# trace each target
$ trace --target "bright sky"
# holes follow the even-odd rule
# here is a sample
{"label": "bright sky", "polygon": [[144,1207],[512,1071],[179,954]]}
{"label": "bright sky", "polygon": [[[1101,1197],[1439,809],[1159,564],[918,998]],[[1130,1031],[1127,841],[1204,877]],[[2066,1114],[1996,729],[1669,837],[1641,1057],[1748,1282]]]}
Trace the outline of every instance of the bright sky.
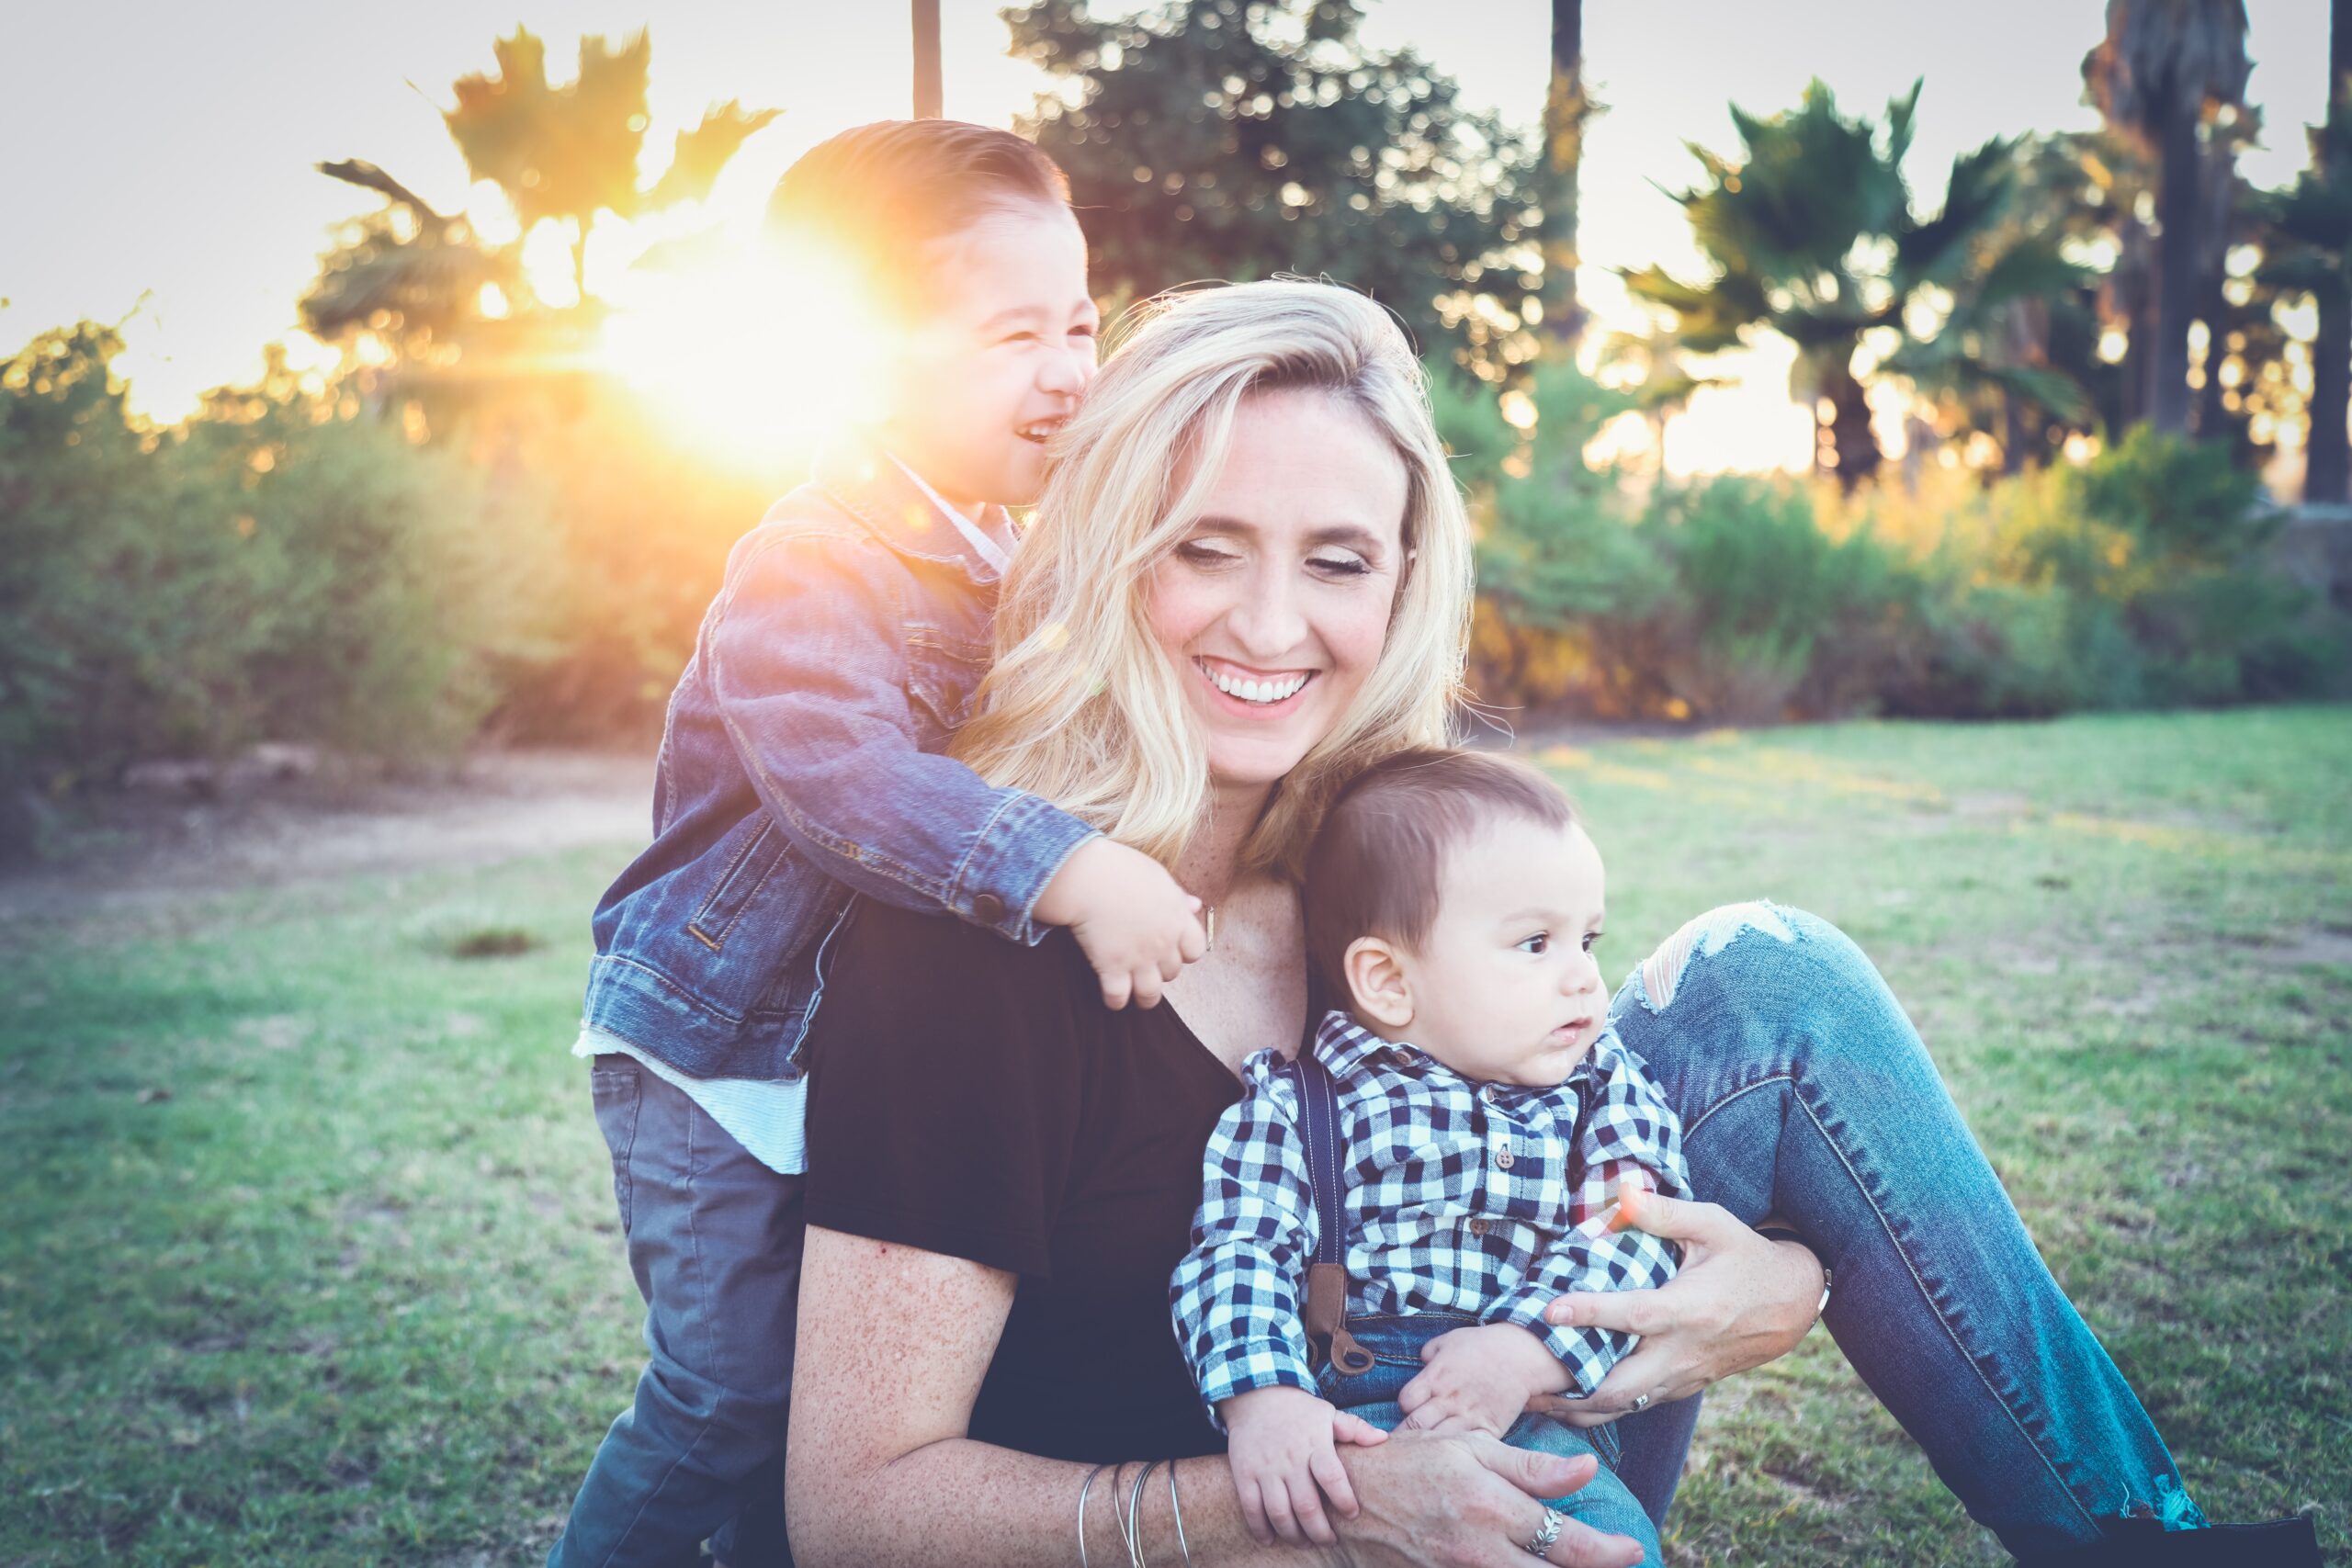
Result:
{"label": "bright sky", "polygon": [[[178,418],[203,389],[257,375],[262,344],[287,334],[333,224],[377,199],[314,173],[314,162],[356,156],[379,164],[446,210],[468,205],[466,172],[437,116],[458,74],[491,67],[491,39],[519,19],[548,40],[551,75],[568,80],[578,35],[653,26],[650,148],[657,160],[710,101],[734,97],[786,113],[740,154],[713,197],[721,217],[747,221],[781,170],[804,149],[843,127],[909,111],[908,7],[895,0],[538,0],[511,16],[460,0],[408,0],[392,21],[370,8],[258,0],[227,10],[150,0],[108,6],[35,5],[9,4],[0,78],[0,354],[49,327],[84,317],[123,321],[135,403],[159,418]],[[1686,186],[1695,167],[1684,141],[1731,148],[1727,100],[1763,112],[1792,105],[1810,77],[1823,77],[1847,107],[1871,109],[1926,76],[1910,168],[1916,188],[1937,191],[1952,154],[1996,133],[2088,127],[2078,62],[2102,33],[2101,0],[1979,0],[1961,12],[1912,0],[1683,1],[1591,0],[1586,15],[1588,81],[1609,109],[1589,134],[1582,187],[1583,288],[1606,319],[1624,320],[1613,266],[1694,263],[1680,210],[1656,188]],[[1375,45],[1411,44],[1478,101],[1532,125],[1544,97],[1549,7],[1543,0],[1371,0],[1365,33]],[[1811,445],[1808,417],[1785,399],[1786,357],[1765,352],[1732,356],[1740,387],[1702,393],[1668,433],[1669,468],[1802,467]],[[2305,162],[2301,128],[2323,110],[2327,9],[2312,0],[2250,0],[2253,102],[2264,111],[2267,146],[2245,164],[2257,185],[2283,184]],[[942,0],[946,111],[956,118],[1006,124],[1041,85],[1037,73],[1008,59],[995,0]]]}

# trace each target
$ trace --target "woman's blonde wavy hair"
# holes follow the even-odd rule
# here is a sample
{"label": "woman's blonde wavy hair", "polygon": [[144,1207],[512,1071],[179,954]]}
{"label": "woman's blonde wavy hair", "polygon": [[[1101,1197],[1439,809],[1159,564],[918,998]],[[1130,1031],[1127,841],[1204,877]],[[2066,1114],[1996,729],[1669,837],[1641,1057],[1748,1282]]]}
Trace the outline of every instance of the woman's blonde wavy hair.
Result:
{"label": "woman's blonde wavy hair", "polygon": [[1036,516],[1003,582],[996,632],[997,660],[955,750],[989,782],[1038,795],[1172,867],[1211,807],[1207,749],[1176,669],[1148,625],[1148,589],[1150,570],[1185,537],[1224,467],[1240,404],[1256,391],[1319,389],[1358,412],[1400,457],[1408,479],[1402,573],[1381,655],[1351,707],[1279,784],[1244,848],[1243,866],[1294,876],[1326,801],[1363,766],[1402,749],[1446,743],[1461,690],[1472,592],[1471,530],[1432,421],[1424,375],[1396,321],[1370,299],[1329,283],[1279,279],[1165,294],[1137,308],[1075,417],[1056,440],[1055,465]]}

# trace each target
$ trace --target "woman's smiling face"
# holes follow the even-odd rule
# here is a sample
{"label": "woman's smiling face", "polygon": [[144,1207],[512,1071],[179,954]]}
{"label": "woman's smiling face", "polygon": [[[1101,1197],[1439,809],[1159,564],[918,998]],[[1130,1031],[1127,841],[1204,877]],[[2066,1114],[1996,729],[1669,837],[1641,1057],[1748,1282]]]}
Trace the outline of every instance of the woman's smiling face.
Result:
{"label": "woman's smiling face", "polygon": [[1380,657],[1405,563],[1402,528],[1408,491],[1406,466],[1366,417],[1340,398],[1312,389],[1253,393],[1239,405],[1225,465],[1186,538],[1154,568],[1147,587],[1154,634],[1177,667],[1207,739],[1211,780],[1221,786],[1275,784],[1339,725]]}

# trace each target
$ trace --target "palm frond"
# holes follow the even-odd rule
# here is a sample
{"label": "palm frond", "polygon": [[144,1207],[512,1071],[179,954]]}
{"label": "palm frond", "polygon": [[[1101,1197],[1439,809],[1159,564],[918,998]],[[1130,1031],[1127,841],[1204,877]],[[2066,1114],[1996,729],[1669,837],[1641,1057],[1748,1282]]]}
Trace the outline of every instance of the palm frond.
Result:
{"label": "palm frond", "polygon": [[396,203],[411,209],[423,223],[437,228],[445,226],[450,221],[403,184],[372,163],[354,159],[316,164],[317,171],[332,178],[382,194]]}
{"label": "palm frond", "polygon": [[1935,218],[1915,224],[1906,223],[1895,235],[1896,252],[1894,276],[1897,291],[1905,293],[1924,284],[1950,285],[1967,269],[1974,246],[2007,209],[2017,187],[2013,141],[1997,137],[1954,159],[1942,209]]}
{"label": "palm frond", "polygon": [[780,109],[744,110],[738,99],[707,107],[698,127],[677,133],[672,162],[646,198],[647,206],[657,209],[685,200],[705,201],[720,173],[748,139],[779,117]]}

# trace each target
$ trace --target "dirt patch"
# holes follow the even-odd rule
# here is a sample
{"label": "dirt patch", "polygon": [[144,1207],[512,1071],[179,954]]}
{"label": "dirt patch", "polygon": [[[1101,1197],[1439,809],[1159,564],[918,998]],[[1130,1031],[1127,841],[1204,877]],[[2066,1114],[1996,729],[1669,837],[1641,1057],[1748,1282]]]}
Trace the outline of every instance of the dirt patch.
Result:
{"label": "dirt patch", "polygon": [[2299,968],[2308,965],[2352,967],[2352,931],[2330,925],[2278,933],[2274,939],[2246,947],[2247,955],[2258,964],[2279,968]]}
{"label": "dirt patch", "polygon": [[193,897],[324,879],[481,865],[583,846],[642,844],[650,836],[651,758],[575,751],[528,750],[485,753],[425,780],[266,779],[229,798],[189,797],[167,787],[110,802],[102,823],[82,834],[61,859],[0,874],[0,922],[50,920],[171,906]]}

